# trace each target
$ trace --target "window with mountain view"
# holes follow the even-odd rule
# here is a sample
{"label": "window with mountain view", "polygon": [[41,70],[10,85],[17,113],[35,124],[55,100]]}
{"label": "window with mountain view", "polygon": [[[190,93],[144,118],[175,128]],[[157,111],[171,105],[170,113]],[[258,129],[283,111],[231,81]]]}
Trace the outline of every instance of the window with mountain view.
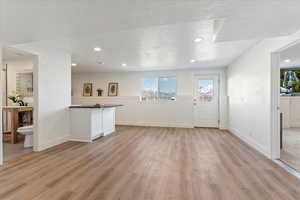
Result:
{"label": "window with mountain view", "polygon": [[141,100],[143,101],[150,100],[176,100],[176,77],[155,77],[153,78],[146,78],[142,79],[141,84]]}
{"label": "window with mountain view", "polygon": [[198,80],[198,88],[197,92],[198,100],[204,102],[211,102],[213,100],[214,90],[214,81],[212,80],[200,80],[202,79]]}

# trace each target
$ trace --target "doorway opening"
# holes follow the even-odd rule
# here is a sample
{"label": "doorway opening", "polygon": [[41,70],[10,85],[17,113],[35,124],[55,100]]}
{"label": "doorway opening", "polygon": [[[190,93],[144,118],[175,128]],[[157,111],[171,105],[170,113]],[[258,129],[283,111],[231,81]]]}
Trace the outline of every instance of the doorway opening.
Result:
{"label": "doorway opening", "polygon": [[3,154],[3,162],[14,159],[22,155],[33,151],[33,143],[34,139],[33,128],[33,114],[35,102],[33,96],[33,69],[36,62],[36,59],[34,55],[8,47],[3,48],[2,63],[3,63],[2,70],[2,123],[2,130]]}
{"label": "doorway opening", "polygon": [[272,109],[272,137],[272,159],[279,159],[290,167],[299,172],[300,170],[300,53],[300,43],[296,42],[277,52],[272,54]]}
{"label": "doorway opening", "polygon": [[194,75],[194,96],[193,100],[194,114],[194,127],[219,128],[219,121],[220,123],[219,116],[219,75]]}

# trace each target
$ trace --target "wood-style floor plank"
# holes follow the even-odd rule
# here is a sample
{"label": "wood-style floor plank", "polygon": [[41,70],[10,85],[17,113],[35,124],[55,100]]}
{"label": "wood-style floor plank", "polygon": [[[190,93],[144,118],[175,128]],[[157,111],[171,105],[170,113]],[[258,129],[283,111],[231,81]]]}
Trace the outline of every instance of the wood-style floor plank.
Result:
{"label": "wood-style floor plank", "polygon": [[90,144],[74,142],[69,142],[39,153],[30,153],[19,158],[5,163],[0,169],[0,199],[23,200],[128,200],[251,200],[300,200],[300,181],[226,131],[214,129],[188,129],[144,127],[130,127],[122,126],[117,128],[117,134],[110,137],[98,140]]}

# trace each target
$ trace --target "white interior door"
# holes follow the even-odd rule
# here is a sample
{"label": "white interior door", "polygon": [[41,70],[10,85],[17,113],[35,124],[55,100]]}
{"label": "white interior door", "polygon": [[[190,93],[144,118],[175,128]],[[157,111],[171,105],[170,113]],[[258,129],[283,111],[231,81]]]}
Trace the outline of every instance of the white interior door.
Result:
{"label": "white interior door", "polygon": [[219,79],[218,75],[208,75],[204,76],[200,75],[202,76],[195,76],[194,97],[194,126],[197,127],[207,127],[218,128],[219,126]]}

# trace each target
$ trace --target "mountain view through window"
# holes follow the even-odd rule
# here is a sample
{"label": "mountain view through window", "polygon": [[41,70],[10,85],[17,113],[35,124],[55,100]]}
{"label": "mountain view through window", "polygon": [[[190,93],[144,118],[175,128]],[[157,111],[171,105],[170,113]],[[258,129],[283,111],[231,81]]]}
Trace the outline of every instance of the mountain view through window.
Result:
{"label": "mountain view through window", "polygon": [[158,77],[160,78],[154,77],[156,78],[146,78],[142,79],[141,84],[141,89],[142,89],[141,93],[141,97],[142,101],[149,100],[176,100],[176,77]]}

